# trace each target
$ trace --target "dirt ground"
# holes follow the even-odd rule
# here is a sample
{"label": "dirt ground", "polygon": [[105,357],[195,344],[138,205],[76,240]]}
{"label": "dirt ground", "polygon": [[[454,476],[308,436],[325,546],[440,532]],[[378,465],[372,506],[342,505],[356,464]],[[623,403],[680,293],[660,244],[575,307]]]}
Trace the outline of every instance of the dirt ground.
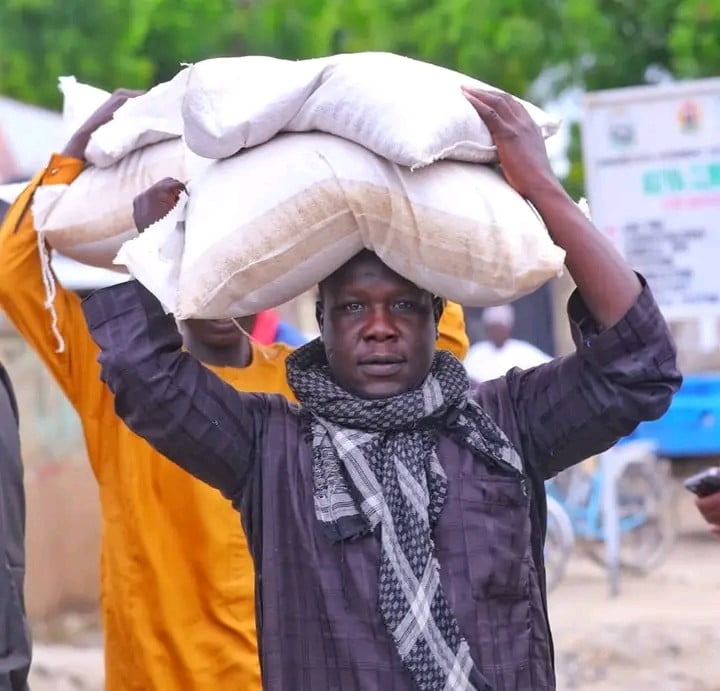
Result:
{"label": "dirt ground", "polygon": [[[559,690],[618,691],[720,691],[720,539],[707,533],[694,511],[689,498],[680,494],[680,538],[665,563],[650,575],[642,578],[623,575],[619,597],[611,597],[608,578],[603,569],[591,562],[578,550],[563,581],[551,595],[549,606],[555,639]],[[102,691],[102,659],[96,616],[70,615],[36,628],[36,644],[31,683],[32,691]]]}
{"label": "dirt ground", "polygon": [[686,492],[680,490],[677,497],[679,538],[667,560],[655,571],[643,578],[622,574],[619,595],[611,598],[609,580],[606,571],[582,556],[581,549],[573,560],[564,579],[550,597],[549,606],[555,641],[559,689],[601,691],[720,691],[720,538],[707,532]]}
{"label": "dirt ground", "polygon": [[579,689],[597,691],[720,691],[720,538],[685,534],[680,540],[665,564],[658,571],[647,577],[623,577],[619,596],[610,598],[608,578],[601,569],[585,559],[575,558],[566,577],[550,598],[550,613],[555,639],[559,689]]}

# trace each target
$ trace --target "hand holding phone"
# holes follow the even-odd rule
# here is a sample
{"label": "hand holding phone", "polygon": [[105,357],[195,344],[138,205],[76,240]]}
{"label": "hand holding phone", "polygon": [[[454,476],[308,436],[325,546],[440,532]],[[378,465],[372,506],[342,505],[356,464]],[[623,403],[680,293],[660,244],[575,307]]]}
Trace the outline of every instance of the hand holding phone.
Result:
{"label": "hand holding phone", "polygon": [[686,488],[697,495],[696,504],[697,507],[703,517],[711,527],[711,531],[720,535],[720,468],[713,468],[697,474],[691,477],[684,483]]}
{"label": "hand holding phone", "polygon": [[720,491],[720,468],[710,468],[694,475],[687,479],[684,483],[685,488],[697,495],[699,497],[707,497]]}

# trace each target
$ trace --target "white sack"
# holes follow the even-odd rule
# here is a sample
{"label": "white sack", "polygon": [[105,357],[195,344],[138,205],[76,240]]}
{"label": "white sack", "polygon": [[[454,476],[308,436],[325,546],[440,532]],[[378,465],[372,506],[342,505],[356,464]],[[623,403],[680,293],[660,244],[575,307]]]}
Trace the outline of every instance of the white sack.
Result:
{"label": "white sack", "polygon": [[[109,239],[84,243],[75,247],[69,247],[73,256],[67,257],[83,263],[112,270],[116,272],[126,270],[111,262],[119,247],[128,240],[137,236],[137,232],[133,229]],[[26,182],[0,185],[0,200],[8,204],[13,204],[30,182]],[[109,280],[104,276],[105,281]]]}
{"label": "white sack", "polygon": [[63,95],[63,109],[62,116],[65,138],[69,139],[103,103],[107,101],[111,95],[108,91],[79,82],[74,76],[61,76],[58,80],[60,90]]}
{"label": "white sack", "polygon": [[132,242],[126,242],[120,250],[115,260],[116,264],[122,266],[133,266],[134,272],[133,277],[139,281],[157,297],[167,312],[174,312],[177,302],[179,275],[184,245],[184,220],[188,196],[181,191],[177,203],[166,216],[150,226]]}
{"label": "white sack", "polygon": [[56,251],[74,261],[90,267],[111,270],[115,272],[126,272],[125,268],[114,263],[114,258],[122,245],[129,240],[138,237],[137,231],[133,228],[109,238],[77,244],[64,245],[60,243],[60,247],[50,246]]}
{"label": "white sack", "polygon": [[[88,151],[99,132],[100,140],[108,143],[103,163],[119,155],[119,161],[108,167],[89,166],[70,184],[39,186],[34,195],[32,207],[36,229],[44,234],[51,246],[74,260],[103,268],[118,269],[113,263],[114,256],[125,241],[137,235],[133,218],[133,201],[136,196],[161,179],[172,176],[186,183],[209,163],[189,150],[178,135],[181,129],[180,105],[187,75],[183,71],[170,82],[160,85],[146,94],[144,104],[137,108],[131,99],[115,113],[116,117],[93,134]],[[71,135],[111,95],[107,92],[79,82],[73,77],[60,77],[59,84],[64,96],[63,115],[64,125]],[[167,140],[134,149],[140,144],[157,140],[160,134]],[[176,133],[168,140],[173,126]],[[127,126],[130,120],[138,126]],[[161,112],[160,105],[168,109]]]}
{"label": "white sack", "polygon": [[[506,302],[529,292],[561,272],[565,253],[553,244],[536,212],[490,166],[444,161],[414,172],[383,160],[356,144],[325,134],[283,135],[227,160],[215,162],[192,184],[186,212],[186,236],[175,307],[170,306],[178,318],[220,318],[254,313],[285,302],[311,288],[363,248],[372,249],[395,271],[434,293],[463,304],[481,306]],[[134,253],[124,253],[130,272],[139,277],[149,272],[140,260],[126,259]]]}
{"label": "white sack", "polygon": [[114,114],[112,120],[96,130],[91,137],[85,153],[87,161],[98,167],[110,167],[132,152],[145,146],[181,136],[183,129],[181,107],[185,92],[189,68],[184,68],[171,81],[160,83],[141,96],[129,99]]}
{"label": "white sack", "polygon": [[[388,53],[356,53],[302,61],[288,61],[265,57],[218,58],[199,62],[191,67],[183,106],[184,132],[187,143],[197,154],[210,158],[226,158],[243,149],[263,143],[281,131],[322,131],[349,139],[394,162],[410,168],[422,167],[440,159],[485,162],[496,161],[496,152],[489,131],[461,92],[462,84],[495,90],[491,86],[448,69]],[[531,104],[518,99],[529,112],[546,138],[555,133],[560,125],[557,120]]]}
{"label": "white sack", "polygon": [[200,159],[186,148],[180,138],[139,149],[109,168],[88,167],[69,185],[54,185],[40,186],[35,193],[32,207],[36,229],[44,234],[51,246],[69,257],[78,261],[103,268],[113,268],[113,259],[123,242],[136,235],[133,213],[133,199],[161,178],[172,177],[186,182],[210,162]]}

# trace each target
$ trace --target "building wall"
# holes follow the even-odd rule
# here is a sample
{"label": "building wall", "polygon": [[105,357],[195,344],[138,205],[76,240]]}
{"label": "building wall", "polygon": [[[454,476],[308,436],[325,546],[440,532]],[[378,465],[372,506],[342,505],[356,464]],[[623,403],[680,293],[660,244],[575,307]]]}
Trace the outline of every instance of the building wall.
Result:
{"label": "building wall", "polygon": [[[513,330],[513,337],[531,343],[541,350],[549,355],[555,355],[555,342],[553,304],[553,289],[551,283],[547,283],[532,293],[512,303],[515,311],[515,324]],[[485,339],[485,334],[482,319],[483,308],[469,308],[464,308],[467,333],[471,344]]]}
{"label": "building wall", "polygon": [[96,484],[87,461],[80,425],[75,412],[33,351],[16,335],[6,328],[0,335],[0,356],[12,379],[19,405],[27,507],[26,553],[27,557],[26,599],[29,616],[34,619],[41,619],[69,609],[84,609],[96,607],[98,602],[100,517]]}
{"label": "building wall", "polygon": [[[686,374],[715,372],[720,371],[720,347],[704,349],[700,335],[700,326],[697,319],[687,319],[683,320],[669,320],[669,326],[678,348],[678,360],[681,371]],[[566,314],[566,304],[575,286],[567,271],[563,277],[553,282],[552,287],[555,318],[554,325],[556,352],[559,356],[573,351],[573,346]],[[715,327],[717,334],[717,342],[720,343],[720,319],[715,319]]]}

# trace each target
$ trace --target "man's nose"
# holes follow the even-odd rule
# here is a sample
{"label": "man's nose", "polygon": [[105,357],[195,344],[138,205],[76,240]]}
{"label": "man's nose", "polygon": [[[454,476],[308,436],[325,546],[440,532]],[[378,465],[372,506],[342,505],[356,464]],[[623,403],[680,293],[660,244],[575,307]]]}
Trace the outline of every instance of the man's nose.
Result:
{"label": "man's nose", "polygon": [[398,333],[394,318],[390,311],[384,307],[377,307],[370,312],[366,326],[365,333],[365,339],[386,340],[396,338]]}

